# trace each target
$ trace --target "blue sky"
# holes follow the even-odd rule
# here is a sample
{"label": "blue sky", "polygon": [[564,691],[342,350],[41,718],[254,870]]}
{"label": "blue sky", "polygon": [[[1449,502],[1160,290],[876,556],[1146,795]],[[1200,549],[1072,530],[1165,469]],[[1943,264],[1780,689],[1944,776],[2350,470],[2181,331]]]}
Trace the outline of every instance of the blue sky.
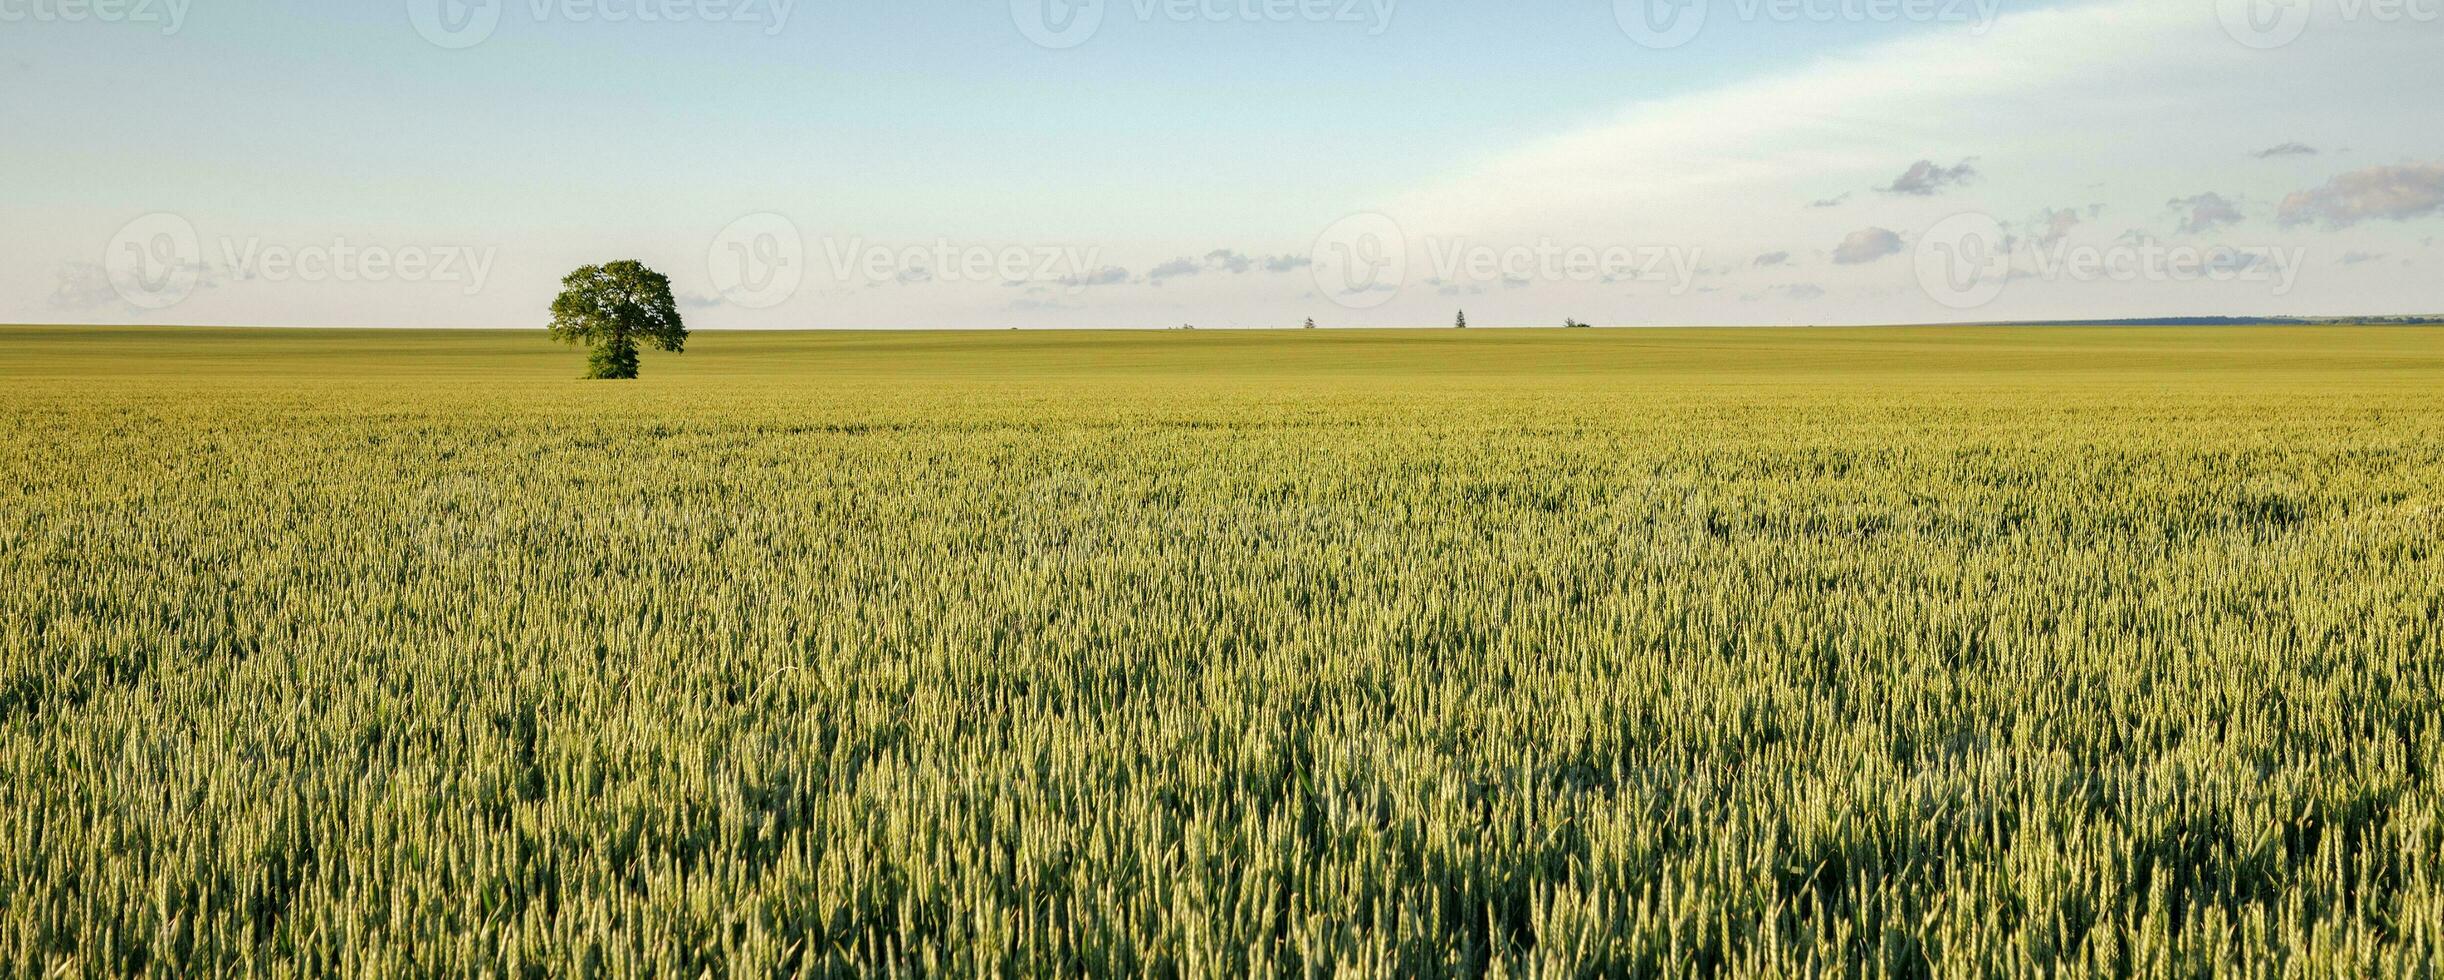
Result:
{"label": "blue sky", "polygon": [[[1444,323],[1463,305],[1476,323],[1819,323],[2246,313],[2444,312],[2436,198],[2444,201],[2444,29],[2427,0],[2382,15],[2361,0],[2319,2],[2290,33],[2283,0],[1714,0],[1688,39],[1640,37],[1619,3],[1523,8],[1432,0],[1212,0],[1186,5],[1110,0],[1081,44],[1048,47],[1029,36],[1033,0],[838,2],[751,0],[503,0],[488,30],[431,36],[439,8],[430,1],[126,0],[0,0],[0,115],[11,216],[0,237],[0,321],[538,326],[560,272],[584,262],[640,257],[671,275],[698,327],[1009,327]],[[1398,270],[1354,284],[1335,244],[1355,233]],[[2225,19],[2234,4],[2263,4],[2268,35]],[[1963,240],[1974,275],[1928,279]],[[688,13],[687,24],[611,17],[641,10]]]}

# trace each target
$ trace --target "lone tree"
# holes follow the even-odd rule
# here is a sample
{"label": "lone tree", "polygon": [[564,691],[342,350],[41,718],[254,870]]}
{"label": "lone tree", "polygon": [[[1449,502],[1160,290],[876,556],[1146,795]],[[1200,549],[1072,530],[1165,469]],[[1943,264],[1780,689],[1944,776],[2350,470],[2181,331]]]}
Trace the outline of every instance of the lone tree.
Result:
{"label": "lone tree", "polygon": [[550,335],[557,342],[592,345],[585,379],[635,379],[638,375],[640,342],[674,353],[683,352],[688,333],[674,302],[668,278],[631,259],[577,269],[563,279],[563,292],[553,301]]}
{"label": "lone tree", "polygon": [[1458,315],[1455,325],[1455,329],[1467,329],[1468,325],[1466,316],[1463,309]]}
{"label": "lone tree", "polygon": [[1311,317],[1305,320],[1303,329],[1313,330],[1318,328],[1315,322]]}

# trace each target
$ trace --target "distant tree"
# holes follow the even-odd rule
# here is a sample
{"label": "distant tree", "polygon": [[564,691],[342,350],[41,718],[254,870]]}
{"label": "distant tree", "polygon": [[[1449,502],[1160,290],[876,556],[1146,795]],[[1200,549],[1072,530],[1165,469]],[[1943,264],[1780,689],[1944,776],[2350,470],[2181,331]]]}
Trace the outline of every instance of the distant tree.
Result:
{"label": "distant tree", "polygon": [[1467,329],[1468,325],[1465,311],[1461,310],[1458,315],[1455,325],[1455,329]]}
{"label": "distant tree", "polygon": [[623,260],[578,269],[564,278],[562,292],[551,305],[550,337],[558,342],[592,347],[585,379],[633,379],[638,376],[640,343],[677,354],[683,352],[688,333],[674,301],[668,278],[633,260]]}
{"label": "distant tree", "polygon": [[1565,323],[1565,329],[1577,329],[1586,328],[1590,325],[1576,321],[1574,318],[1566,318]]}
{"label": "distant tree", "polygon": [[1310,317],[1305,320],[1303,329],[1312,330],[1317,329],[1316,322]]}

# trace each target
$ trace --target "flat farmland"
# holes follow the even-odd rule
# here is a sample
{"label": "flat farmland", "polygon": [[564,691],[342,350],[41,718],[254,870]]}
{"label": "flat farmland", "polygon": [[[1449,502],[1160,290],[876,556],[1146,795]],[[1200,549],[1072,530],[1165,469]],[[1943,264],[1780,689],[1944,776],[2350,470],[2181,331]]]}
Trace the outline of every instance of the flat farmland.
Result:
{"label": "flat farmland", "polygon": [[0,975],[980,975],[2428,975],[2444,960],[2444,330],[2335,328],[817,333],[698,333],[683,356],[647,354],[642,382],[578,383],[582,357],[538,333],[6,327],[0,349]]}

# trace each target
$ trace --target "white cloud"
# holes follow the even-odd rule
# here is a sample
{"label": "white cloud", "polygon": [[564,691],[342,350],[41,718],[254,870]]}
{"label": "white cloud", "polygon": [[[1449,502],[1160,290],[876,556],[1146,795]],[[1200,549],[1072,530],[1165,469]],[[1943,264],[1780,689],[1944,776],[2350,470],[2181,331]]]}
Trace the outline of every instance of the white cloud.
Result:
{"label": "white cloud", "polygon": [[1936,164],[1930,160],[1919,160],[1886,186],[1877,189],[1886,193],[1915,196],[1932,196],[1974,180],[1979,175],[1972,161],[1965,161],[1948,168]]}
{"label": "white cloud", "polygon": [[1180,258],[1159,265],[1150,270],[1147,277],[1150,282],[1159,283],[1169,279],[1200,274],[1205,267],[1194,259]]}
{"label": "white cloud", "polygon": [[1127,282],[1130,277],[1129,269],[1113,266],[1106,266],[1081,274],[1064,277],[1058,282],[1062,285],[1073,288],[1083,288],[1116,285]]}
{"label": "white cloud", "polygon": [[2347,228],[2367,220],[2408,221],[2444,212],[2444,162],[2374,167],[2342,174],[2321,187],[2289,195],[2279,206],[2279,222],[2287,228],[2316,222],[2329,229]]}
{"label": "white cloud", "polygon": [[[1940,31],[1870,46],[1789,73],[1633,106],[1614,121],[1523,149],[1477,173],[1415,194],[1403,209],[1425,226],[1511,224],[1544,228],[1638,214],[1685,228],[1706,213],[1754,214],[1759,189],[1772,188],[1771,200],[1810,199],[1788,188],[1846,178],[1856,186],[1891,185],[1893,158],[1918,159],[1930,150],[1948,159],[1982,158],[1991,180],[2002,151],[2033,147],[2058,152],[2066,135],[2092,136],[2119,115],[2132,114],[2131,92],[2198,67],[2197,61],[2233,61],[2232,44],[2209,19],[2182,5],[2138,0],[2008,15],[1982,38]],[[2198,50],[2184,67],[2166,38],[2187,33]]]}
{"label": "white cloud", "polygon": [[127,305],[113,284],[105,267],[95,262],[69,262],[61,265],[57,271],[57,282],[51,297],[51,303],[57,309],[80,312],[122,308]]}
{"label": "white cloud", "polygon": [[2058,243],[2067,237],[2073,228],[2082,223],[2081,214],[2075,209],[2055,209],[2049,208],[2040,213],[2033,222],[2038,227],[2036,238],[2039,244],[2048,246]]}
{"label": "white cloud", "polygon": [[2201,234],[2239,223],[2245,218],[2235,203],[2218,193],[2208,192],[2168,201],[2168,207],[2177,213],[2177,228],[2184,233]]}
{"label": "white cloud", "polygon": [[1832,252],[1832,261],[1838,265],[1855,265],[1869,263],[1901,252],[1905,246],[1901,238],[1896,232],[1881,228],[1867,228],[1850,233]]}
{"label": "white cloud", "polygon": [[[2414,93],[2444,88],[2444,60],[2432,57],[2444,25],[2347,22],[2325,8],[2306,37],[2277,51],[2249,49],[2226,34],[2209,3],[2101,0],[2005,15],[1983,37],[1934,30],[1854,49],[1771,76],[1631,105],[1613,119],[1525,146],[1469,172],[1412,190],[1383,209],[1419,237],[1598,245],[1674,244],[1720,254],[1768,254],[1795,237],[1844,242],[1841,269],[1826,278],[1825,321],[1957,320],[1919,291],[1909,262],[1879,262],[1954,214],[2043,215],[2030,236],[2058,242],[2109,208],[2153,214],[2174,198],[2194,204],[2178,221],[2206,232],[2232,228],[2242,200],[2279,200],[2297,177],[2251,159],[2260,148],[2312,160],[2289,145],[2244,140],[2268,129],[2314,135],[2319,145],[2357,144],[2363,152],[2416,152],[2444,115]],[[1991,315],[2124,316],[2432,307],[2443,299],[2416,284],[2321,283],[2312,276],[2281,295],[2226,283],[2015,284]],[[1638,302],[1658,322],[1745,322],[1750,314],[1696,291]],[[1886,193],[1848,199],[1823,193],[1840,186],[1946,191],[1942,194]],[[2051,209],[2073,188],[2097,196],[2079,211]],[[1901,240],[1850,241],[1864,224]],[[2243,244],[2273,246],[2287,240],[2268,231]],[[1895,159],[1926,162],[1920,167],[1894,178]],[[1597,309],[1561,294],[1551,308]],[[1977,160],[1968,171],[1932,162]],[[2198,195],[2200,182],[2219,185],[2219,194]]]}

